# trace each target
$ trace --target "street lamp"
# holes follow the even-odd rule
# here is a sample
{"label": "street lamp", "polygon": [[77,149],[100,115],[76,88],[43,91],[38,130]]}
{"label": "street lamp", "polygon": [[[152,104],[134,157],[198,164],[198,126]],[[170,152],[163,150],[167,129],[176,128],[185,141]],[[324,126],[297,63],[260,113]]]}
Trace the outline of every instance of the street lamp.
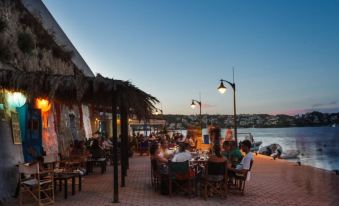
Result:
{"label": "street lamp", "polygon": [[201,101],[196,100],[192,99],[191,108],[194,109],[195,109],[196,105],[195,103],[197,103],[199,106],[199,113],[200,125],[202,128],[202,120],[201,109],[202,105]]}
{"label": "street lamp", "polygon": [[191,108],[194,109],[195,109],[196,105],[195,104],[196,102],[199,106],[200,112],[199,113],[200,119],[201,117],[201,101],[196,100],[192,99]]}
{"label": "street lamp", "polygon": [[234,134],[236,143],[238,146],[237,131],[237,123],[236,106],[236,86],[234,82],[232,83],[226,80],[221,79],[220,82],[220,84],[218,88],[217,88],[220,93],[223,94],[225,93],[227,89],[224,84],[225,81],[227,83],[232,87],[233,91],[233,102],[234,106],[233,104],[234,116],[234,130],[235,136]]}

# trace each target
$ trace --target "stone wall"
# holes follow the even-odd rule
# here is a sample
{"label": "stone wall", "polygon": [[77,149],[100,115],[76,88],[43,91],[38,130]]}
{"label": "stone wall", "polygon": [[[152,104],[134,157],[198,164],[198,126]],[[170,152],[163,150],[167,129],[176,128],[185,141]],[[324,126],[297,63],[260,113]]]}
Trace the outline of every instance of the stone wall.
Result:
{"label": "stone wall", "polygon": [[12,134],[11,129],[9,122],[0,120],[0,160],[1,164],[0,165],[0,201],[8,198],[12,196],[15,192],[18,180],[18,174],[16,165],[20,162],[23,162],[22,148],[21,145],[17,145],[13,144]]}
{"label": "stone wall", "polygon": [[[43,44],[56,43],[50,41],[51,38],[41,38],[36,32],[37,28],[32,28],[23,22],[28,20],[22,17],[27,17],[27,14],[32,15],[26,9],[20,0],[0,0],[0,21],[5,23],[4,29],[0,30],[0,69],[18,70],[25,71],[42,71],[56,74],[69,75],[73,75],[78,68],[72,61],[65,58],[58,58],[63,55],[56,55],[54,50]],[[19,162],[23,162],[22,146],[13,144],[9,120],[0,122],[0,202],[14,193],[17,182],[17,174],[15,165]],[[67,150],[71,140],[72,134],[69,125],[69,112],[74,112],[77,131],[77,136],[81,139],[85,138],[84,130],[80,128],[80,114],[78,106],[71,106],[71,109],[62,104],[60,128],[58,132],[56,141],[53,132],[53,141],[50,142],[45,140],[43,145],[46,147],[52,145],[59,149],[59,153]],[[48,17],[49,12],[40,0],[23,1],[24,3],[28,3],[30,10],[34,10],[34,5]],[[18,41],[18,36],[24,34],[33,42],[31,50],[27,51],[23,50]],[[51,26],[55,25],[60,29],[56,22],[50,18],[49,25]],[[42,22],[41,15],[39,18],[39,13],[34,13],[39,22]],[[42,132],[46,132],[55,128],[49,127]],[[54,39],[53,32],[48,32],[50,36]],[[84,70],[93,75],[89,69],[85,68]],[[63,52],[63,48],[61,47],[56,51]],[[56,152],[49,147],[48,152]],[[58,144],[59,148],[55,145]],[[51,115],[49,118],[53,118]]]}

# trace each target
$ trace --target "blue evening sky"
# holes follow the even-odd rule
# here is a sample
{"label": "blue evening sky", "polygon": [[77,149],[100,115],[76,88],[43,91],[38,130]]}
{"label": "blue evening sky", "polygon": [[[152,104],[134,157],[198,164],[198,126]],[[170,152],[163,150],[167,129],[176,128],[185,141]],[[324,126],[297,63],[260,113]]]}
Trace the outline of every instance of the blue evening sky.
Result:
{"label": "blue evening sky", "polygon": [[237,113],[296,113],[314,110],[333,112],[339,112],[339,0],[286,0],[282,1],[260,0],[126,0],[42,0],[88,64],[94,73],[100,73],[106,76],[130,81],[143,90],[157,97],[163,103],[158,105],[165,113],[180,114],[196,114],[198,110],[193,110],[189,107],[192,98],[199,99],[200,93],[203,104],[203,113],[216,114],[232,114],[233,96],[230,88],[225,95],[219,94],[216,89],[221,78],[232,81],[232,67],[235,67],[235,79],[237,86]]}

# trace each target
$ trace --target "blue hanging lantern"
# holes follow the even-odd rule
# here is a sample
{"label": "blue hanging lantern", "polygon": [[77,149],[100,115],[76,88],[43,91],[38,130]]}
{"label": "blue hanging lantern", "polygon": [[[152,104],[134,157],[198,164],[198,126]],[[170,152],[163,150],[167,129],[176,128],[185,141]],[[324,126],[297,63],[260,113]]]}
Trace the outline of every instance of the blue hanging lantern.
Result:
{"label": "blue hanging lantern", "polygon": [[25,95],[24,95],[20,92],[9,92],[7,95],[7,102],[10,108],[12,109],[16,109],[17,107],[21,107],[25,104],[27,99]]}

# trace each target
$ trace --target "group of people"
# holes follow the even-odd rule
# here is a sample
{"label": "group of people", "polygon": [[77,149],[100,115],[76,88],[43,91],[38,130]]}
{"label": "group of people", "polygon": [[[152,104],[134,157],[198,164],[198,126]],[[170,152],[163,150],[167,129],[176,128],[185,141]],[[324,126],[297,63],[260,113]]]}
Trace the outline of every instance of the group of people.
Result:
{"label": "group of people", "polygon": [[143,134],[137,133],[138,134],[133,134],[130,146],[133,147],[135,151],[139,152],[140,156],[141,156],[146,153],[148,155],[150,147],[154,144],[156,143],[160,143],[166,141],[166,145],[168,145],[168,147],[173,147],[182,143],[186,144],[188,149],[191,151],[196,149],[196,143],[193,139],[193,138],[189,136],[185,137],[185,136],[179,133],[174,133],[171,138],[171,136],[167,134],[156,133],[152,133],[151,132],[149,136]]}
{"label": "group of people", "polygon": [[[234,141],[224,141],[221,148],[220,144],[214,144],[207,161],[216,162],[227,162],[227,167],[230,176],[235,175],[235,173],[244,173],[250,170],[252,160],[253,156],[250,150],[251,146],[251,142],[248,140],[242,141],[241,150],[244,152],[242,153]],[[178,149],[173,148],[169,148],[168,140],[162,139],[159,143],[155,142],[150,145],[150,156],[151,160],[156,160],[162,173],[167,173],[167,164],[169,161],[176,162],[183,162],[192,160],[192,151],[190,151],[190,144],[185,141],[177,143]]]}
{"label": "group of people", "polygon": [[99,132],[93,133],[93,137],[85,141],[74,140],[70,145],[69,150],[69,157],[75,157],[86,156],[90,156],[95,159],[105,157],[105,155],[106,151],[110,151],[113,147],[111,140],[107,138],[101,137]]}

